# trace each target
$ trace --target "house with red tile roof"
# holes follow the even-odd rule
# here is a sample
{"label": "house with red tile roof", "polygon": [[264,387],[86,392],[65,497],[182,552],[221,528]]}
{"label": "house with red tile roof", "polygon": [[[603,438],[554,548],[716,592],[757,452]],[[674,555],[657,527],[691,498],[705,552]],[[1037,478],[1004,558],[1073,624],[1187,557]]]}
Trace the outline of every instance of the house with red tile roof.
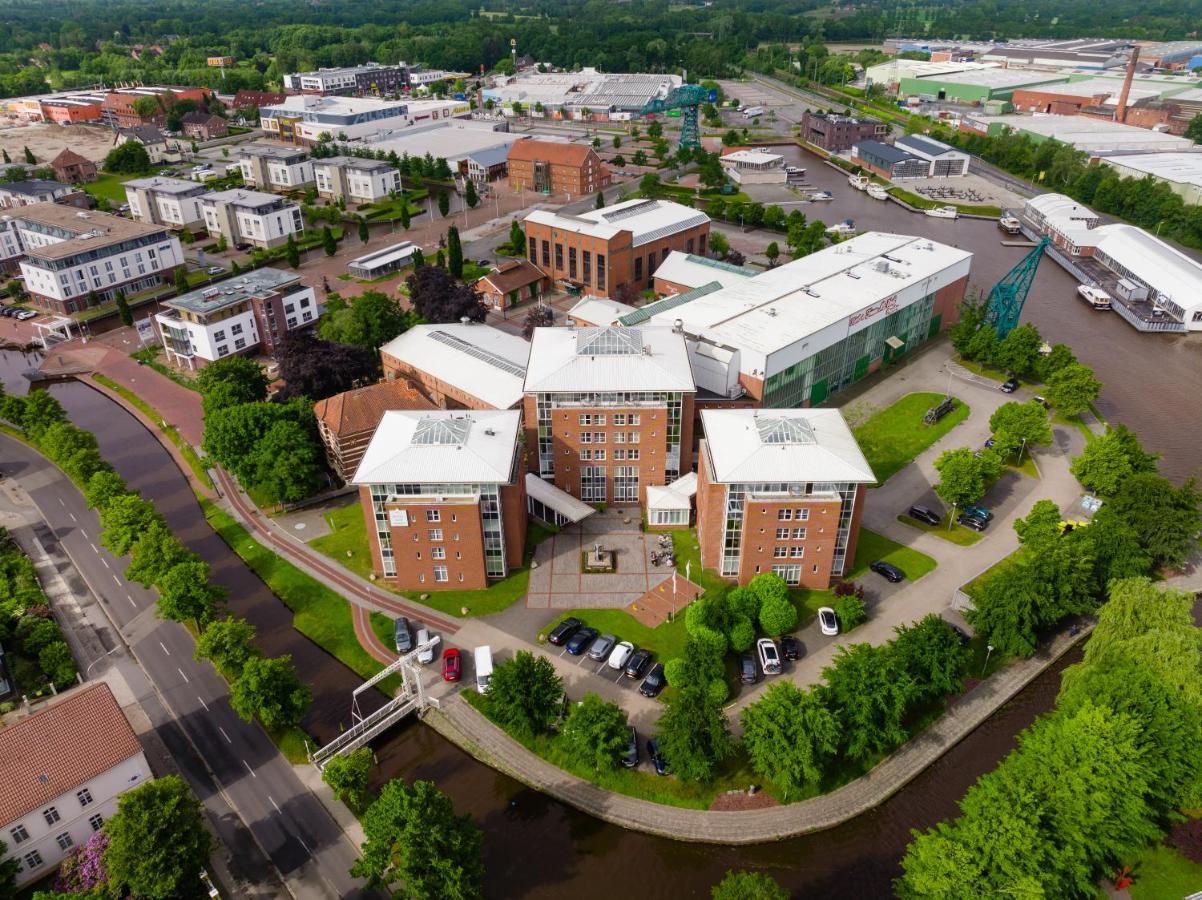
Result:
{"label": "house with red tile roof", "polygon": [[349,482],[361,461],[373,434],[387,411],[394,410],[432,410],[438,408],[410,382],[402,378],[351,390],[318,401],[314,407],[320,435],[325,446],[330,465],[344,482]]}

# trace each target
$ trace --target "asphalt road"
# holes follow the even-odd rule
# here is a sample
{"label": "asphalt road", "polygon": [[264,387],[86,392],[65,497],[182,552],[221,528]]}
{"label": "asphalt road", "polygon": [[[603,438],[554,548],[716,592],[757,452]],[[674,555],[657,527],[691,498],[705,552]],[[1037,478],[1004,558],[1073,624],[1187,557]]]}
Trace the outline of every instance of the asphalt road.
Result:
{"label": "asphalt road", "polygon": [[219,816],[229,816],[226,799],[253,834],[255,841],[296,892],[312,897],[347,897],[368,896],[361,883],[348,874],[358,855],[355,848],[257,724],[243,722],[229,706],[227,685],[208,663],[193,660],[194,641],[184,626],[156,618],[153,592],[125,580],[123,573],[128,560],[117,559],[99,544],[100,525],[78,490],[58,469],[20,442],[0,434],[0,451],[4,474],[17,479],[38,505],[56,541],[67,553],[116,626],[195,752],[195,757],[164,731],[163,736],[201,800]]}

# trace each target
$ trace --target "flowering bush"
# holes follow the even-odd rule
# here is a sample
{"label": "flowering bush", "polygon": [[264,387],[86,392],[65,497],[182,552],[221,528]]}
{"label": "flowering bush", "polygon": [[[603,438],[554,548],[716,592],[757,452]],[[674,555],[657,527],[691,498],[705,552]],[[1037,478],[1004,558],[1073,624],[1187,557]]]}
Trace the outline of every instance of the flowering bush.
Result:
{"label": "flowering bush", "polygon": [[62,862],[54,888],[56,892],[72,894],[83,893],[108,884],[108,874],[103,858],[109,843],[109,837],[103,830],[95,833],[85,844],[74,849]]}

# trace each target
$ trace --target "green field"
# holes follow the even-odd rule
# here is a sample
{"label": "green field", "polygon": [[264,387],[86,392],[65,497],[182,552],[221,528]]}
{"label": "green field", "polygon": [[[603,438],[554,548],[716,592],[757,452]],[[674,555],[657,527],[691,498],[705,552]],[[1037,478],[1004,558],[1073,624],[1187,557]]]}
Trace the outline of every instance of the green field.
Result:
{"label": "green field", "polygon": [[687,636],[684,614],[679,614],[670,622],[666,622],[653,629],[645,625],[623,610],[613,609],[575,609],[567,611],[545,627],[542,633],[549,633],[560,621],[571,616],[579,618],[585,625],[595,628],[602,634],[614,634],[619,641],[624,640],[630,641],[637,648],[645,648],[656,654],[656,661],[662,662],[683,655]]}
{"label": "green field", "polygon": [[884,536],[862,528],[857,543],[855,559],[851,571],[845,576],[845,580],[854,580],[866,574],[870,563],[879,560],[892,564],[901,570],[909,581],[915,581],[936,568],[938,564],[933,558],[896,542]]}
{"label": "green field", "polygon": [[950,512],[945,514],[940,525],[933,526],[905,514],[897,516],[897,521],[906,525],[931,534],[951,543],[961,546],[969,546],[978,542],[984,535],[958,524],[953,524],[949,527]]}
{"label": "green field", "polygon": [[934,425],[926,425],[922,420],[928,410],[943,400],[943,395],[932,392],[918,392],[903,397],[888,407],[879,411],[854,429],[854,434],[880,485],[884,483],[966,418],[970,412],[968,405],[957,399],[955,409]]}
{"label": "green field", "polygon": [[1145,850],[1133,863],[1135,883],[1130,889],[1130,896],[1135,900],[1165,900],[1169,898],[1182,898],[1202,890],[1202,866],[1192,862],[1176,850],[1160,843]]}

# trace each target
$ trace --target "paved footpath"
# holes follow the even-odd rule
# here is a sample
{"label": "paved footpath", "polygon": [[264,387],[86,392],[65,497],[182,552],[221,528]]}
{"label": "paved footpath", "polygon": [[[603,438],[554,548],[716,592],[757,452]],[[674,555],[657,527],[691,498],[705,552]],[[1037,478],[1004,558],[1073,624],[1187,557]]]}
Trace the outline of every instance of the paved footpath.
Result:
{"label": "paved footpath", "polygon": [[713,811],[672,807],[606,791],[568,773],[525,749],[458,696],[443,702],[439,710],[428,710],[423,720],[471,754],[529,786],[603,820],[627,828],[684,841],[732,845],[755,844],[834,827],[883,803],[983,722],[1092,629],[1089,622],[1074,635],[1066,631],[1058,635],[1033,658],[1012,663],[979,684],[918,737],[910,741],[862,777],[830,793],[793,804],[743,811]]}

